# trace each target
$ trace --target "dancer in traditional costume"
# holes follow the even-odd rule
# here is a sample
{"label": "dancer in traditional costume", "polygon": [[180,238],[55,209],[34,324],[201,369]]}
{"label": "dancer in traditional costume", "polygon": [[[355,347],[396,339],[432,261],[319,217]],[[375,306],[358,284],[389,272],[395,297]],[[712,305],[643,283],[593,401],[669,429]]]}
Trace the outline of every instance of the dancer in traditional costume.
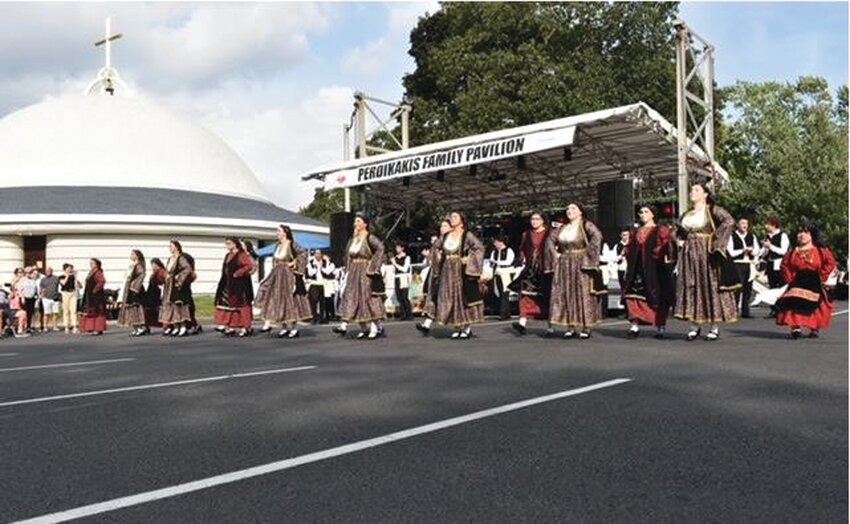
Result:
{"label": "dancer in traditional costume", "polygon": [[361,329],[357,336],[358,339],[374,339],[385,334],[382,322],[386,316],[384,303],[386,292],[381,269],[385,259],[385,250],[383,242],[369,232],[369,220],[360,214],[354,218],[354,232],[346,247],[346,281],[340,305],[341,324],[333,329],[335,333],[346,335],[348,323],[358,323]]}
{"label": "dancer in traditional costume", "polygon": [[222,264],[222,271],[215,297],[216,310],[215,315],[215,324],[224,328],[220,331],[227,336],[235,335],[239,337],[246,337],[252,335],[252,304],[254,296],[251,275],[254,269],[254,263],[251,257],[245,250],[240,240],[235,237],[229,237],[224,241],[227,251]]}
{"label": "dancer in traditional costume", "polygon": [[750,314],[750,304],[752,300],[753,282],[755,278],[755,267],[759,250],[758,240],[749,229],[749,219],[742,217],[738,219],[736,229],[729,239],[727,246],[727,253],[735,265],[741,285],[736,294],[736,304],[740,303],[740,318],[753,318]]}
{"label": "dancer in traditional costume", "polygon": [[797,246],[783,257],[780,267],[781,275],[784,281],[789,283],[786,291],[776,302],[777,311],[776,320],[777,325],[789,326],[791,330],[791,337],[795,339],[802,337],[802,328],[809,328],[809,338],[818,338],[820,330],[829,326],[832,316],[833,306],[824,284],[831,273],[835,270],[836,264],[833,254],[820,240],[818,228],[812,222],[805,222],[798,228],[797,239]]}
{"label": "dancer in traditional costume", "polygon": [[425,321],[416,324],[416,328],[426,336],[429,332],[430,326],[436,315],[436,305],[438,297],[439,283],[439,276],[435,271],[438,249],[436,247],[438,240],[451,231],[451,226],[448,219],[443,219],[440,224],[439,229],[439,235],[432,237],[431,245],[428,247],[427,264],[427,271],[423,281],[423,291],[424,297],[423,314]]}
{"label": "dancer in traditional costume", "polygon": [[545,271],[552,274],[552,282],[550,302],[550,326],[544,336],[554,336],[554,326],[566,326],[564,338],[590,339],[592,328],[601,322],[601,310],[600,297],[608,292],[603,285],[599,264],[602,241],[602,234],[594,224],[586,219],[583,208],[579,204],[571,203],[566,208],[567,222],[551,232],[547,241],[545,256]]}
{"label": "dancer in traditional costume", "polygon": [[675,318],[691,322],[691,328],[686,337],[690,342],[700,336],[702,324],[710,324],[710,331],[705,335],[706,340],[713,341],[719,338],[718,324],[737,322],[737,311],[734,292],[741,286],[734,264],[728,256],[727,247],[729,238],[735,226],[734,218],[724,209],[714,204],[713,198],[707,185],[698,183],[692,186],[690,192],[691,209],[683,214],[678,225],[677,237],[682,243],[680,248],[676,292]]}
{"label": "dancer in traditional costume", "polygon": [[163,326],[159,319],[160,308],[162,304],[162,288],[168,275],[164,263],[158,258],[153,258],[150,262],[150,275],[145,293],[144,300],[145,322],[148,334],[150,332],[150,328]]}
{"label": "dancer in traditional costume", "polygon": [[190,306],[191,300],[191,291],[190,282],[193,271],[192,265],[184,254],[181,243],[176,240],[171,240],[169,245],[171,254],[166,267],[166,277],[163,287],[162,305],[160,312],[160,320],[163,325],[163,336],[186,336],[191,326],[192,318]]}
{"label": "dancer in traditional costume", "polygon": [[627,272],[624,280],[623,295],[628,317],[631,325],[628,331],[629,338],[636,338],[639,334],[641,324],[656,326],[656,338],[664,338],[669,311],[675,299],[675,285],[672,273],[676,258],[676,246],[671,229],[664,225],[656,225],[655,218],[657,211],[654,206],[644,205],[639,208],[640,227],[631,232],[624,253],[627,260]]}
{"label": "dancer in traditional costume", "polygon": [[264,326],[262,331],[269,331],[272,324],[281,324],[281,329],[276,336],[280,338],[295,338],[299,336],[298,321],[306,321],[312,318],[305,281],[305,274],[307,262],[307,254],[294,240],[290,226],[280,225],[277,231],[278,243],[273,256],[273,267],[270,273],[259,285],[255,305],[261,310],[261,314],[269,329]]}
{"label": "dancer in traditional costume", "polygon": [[[468,339],[471,335],[471,324],[483,322],[483,302],[479,282],[483,266],[484,246],[478,238],[468,230],[463,216],[458,212],[452,212],[448,219],[451,230],[438,239],[432,247],[432,271],[436,286],[435,310],[434,320],[443,325],[449,325],[453,327],[452,339]],[[429,333],[433,318],[428,318],[416,327],[424,333]]]}
{"label": "dancer in traditional costume", "polygon": [[150,329],[146,325],[144,304],[145,298],[144,280],[146,272],[145,259],[140,250],[132,250],[130,256],[130,266],[127,273],[121,301],[122,305],[118,318],[118,324],[134,328],[130,336],[141,336],[150,333]]}
{"label": "dancer in traditional costume", "polygon": [[520,335],[525,335],[528,318],[547,319],[551,281],[548,275],[544,273],[544,257],[546,242],[549,235],[549,229],[544,216],[538,212],[534,212],[530,218],[531,228],[523,233],[520,245],[519,251],[523,269],[518,277],[510,284],[509,289],[520,294],[519,307],[519,320],[511,325]]}
{"label": "dancer in traditional costume", "polygon": [[91,333],[95,335],[101,335],[106,329],[106,301],[105,286],[106,282],[102,269],[102,265],[100,259],[92,258],[90,261],[90,270],[85,282],[82,312],[82,318],[80,322],[80,329],[82,332]]}

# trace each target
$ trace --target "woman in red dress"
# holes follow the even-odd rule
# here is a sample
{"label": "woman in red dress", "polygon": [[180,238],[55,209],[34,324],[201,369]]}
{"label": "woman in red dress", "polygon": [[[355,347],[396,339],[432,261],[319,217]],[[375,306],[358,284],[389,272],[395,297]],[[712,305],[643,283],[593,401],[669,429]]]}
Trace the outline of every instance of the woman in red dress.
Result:
{"label": "woman in red dress", "polygon": [[668,315],[675,298],[675,286],[672,275],[672,267],[676,258],[676,246],[669,227],[655,224],[656,209],[652,206],[644,205],[639,208],[639,218],[642,225],[633,231],[625,248],[625,256],[627,260],[627,270],[624,282],[623,294],[630,324],[628,338],[637,338],[640,324],[655,326],[657,330],[654,338],[663,338]]}
{"label": "woman in red dress", "polygon": [[228,237],[224,243],[228,251],[222,264],[222,273],[215,296],[216,311],[215,316],[215,323],[223,329],[223,334],[244,337],[252,335],[252,303],[254,298],[251,277],[254,267],[254,262],[243,246],[239,239],[235,237]]}
{"label": "woman in red dress", "polygon": [[528,318],[539,319],[548,319],[548,311],[549,293],[548,276],[544,274],[543,260],[546,242],[549,235],[549,228],[543,215],[535,211],[530,217],[531,228],[523,233],[519,249],[521,261],[524,267],[520,275],[510,284],[509,289],[520,294],[519,308],[520,316],[519,321],[512,324],[513,329],[521,335],[526,334],[526,326]]}
{"label": "woman in red dress", "polygon": [[810,329],[809,338],[818,338],[820,329],[830,326],[833,306],[823,284],[837,266],[833,254],[821,243],[817,227],[811,223],[804,223],[798,228],[796,248],[787,252],[781,262],[780,271],[784,280],[789,283],[787,291],[776,301],[777,314],[776,319],[777,325],[785,325],[791,327],[791,337],[795,339],[802,337],[802,327]]}
{"label": "woman in red dress", "polygon": [[85,289],[83,301],[83,315],[80,324],[80,331],[100,335],[106,330],[106,311],[105,278],[103,274],[101,261],[93,257],[90,261],[90,270],[85,282]]}

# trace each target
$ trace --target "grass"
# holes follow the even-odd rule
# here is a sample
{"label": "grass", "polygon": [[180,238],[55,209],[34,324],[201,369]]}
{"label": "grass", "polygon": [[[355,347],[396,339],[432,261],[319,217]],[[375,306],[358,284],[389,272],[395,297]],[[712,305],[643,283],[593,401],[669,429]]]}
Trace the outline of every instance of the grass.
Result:
{"label": "grass", "polygon": [[214,298],[214,294],[199,294],[193,296],[195,302],[196,312],[196,316],[200,318],[213,318],[215,311]]}

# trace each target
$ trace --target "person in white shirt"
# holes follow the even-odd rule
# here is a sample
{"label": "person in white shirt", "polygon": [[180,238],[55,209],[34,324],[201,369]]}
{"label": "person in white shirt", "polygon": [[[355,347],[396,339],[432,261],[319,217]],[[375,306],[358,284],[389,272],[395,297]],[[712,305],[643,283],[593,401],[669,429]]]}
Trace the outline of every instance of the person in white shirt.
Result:
{"label": "person in white shirt", "polygon": [[[768,285],[771,289],[782,288],[786,283],[782,276],[780,269],[781,261],[790,248],[790,241],[788,235],[781,231],[781,222],[776,216],[770,216],[766,222],[766,227],[767,235],[765,239],[762,243],[762,247],[759,257],[767,265],[765,270],[768,280]],[[775,308],[771,307],[771,312],[767,318],[773,318],[776,312]]]}
{"label": "person in white shirt", "polygon": [[401,320],[412,320],[413,316],[411,303],[409,297],[409,291],[411,279],[411,259],[405,252],[405,244],[399,240],[395,246],[395,255],[391,261],[394,269],[395,289],[396,297],[399,304],[399,311],[398,318]]}
{"label": "person in white shirt", "polygon": [[313,323],[326,324],[332,319],[334,294],[335,266],[328,256],[319,249],[315,249],[314,256],[309,259],[307,266],[308,287],[308,296],[313,317]]}
{"label": "person in white shirt", "polygon": [[510,318],[510,313],[509,291],[506,286],[511,282],[514,268],[515,253],[512,248],[507,246],[505,236],[500,234],[494,240],[494,249],[491,253],[489,259],[490,266],[493,270],[493,293],[496,299],[500,320],[506,320]]}
{"label": "person in white shirt", "polygon": [[738,219],[736,231],[730,236],[727,245],[727,251],[734,263],[742,286],[736,293],[736,301],[740,301],[741,318],[752,318],[749,310],[752,296],[753,282],[755,275],[754,267],[759,249],[758,239],[749,229],[749,220],[743,217]]}

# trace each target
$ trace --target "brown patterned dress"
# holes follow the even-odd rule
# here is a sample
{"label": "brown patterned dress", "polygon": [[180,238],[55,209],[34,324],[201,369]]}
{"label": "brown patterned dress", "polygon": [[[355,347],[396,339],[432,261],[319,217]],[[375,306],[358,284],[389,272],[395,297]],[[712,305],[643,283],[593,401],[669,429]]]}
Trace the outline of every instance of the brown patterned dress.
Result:
{"label": "brown patterned dress", "polygon": [[593,271],[599,272],[599,258],[602,236],[595,224],[580,219],[552,230],[547,241],[545,257],[545,271],[553,273],[550,301],[550,324],[558,326],[586,329],[601,323],[601,304],[594,285]]}
{"label": "brown patterned dress", "polygon": [[448,234],[437,241],[431,250],[435,254],[434,275],[436,279],[436,302],[434,306],[434,318],[438,323],[459,328],[483,321],[483,302],[477,285],[483,268],[484,246],[471,232],[464,232],[459,239]]}
{"label": "brown patterned dress", "polygon": [[143,326],[146,324],[143,300],[144,294],[144,282],[146,271],[144,265],[140,263],[134,265],[130,270],[126,280],[122,296],[122,306],[119,312],[118,321],[119,325],[128,326]]}
{"label": "brown patterned dress", "polygon": [[160,321],[165,325],[191,321],[190,303],[191,299],[190,278],[193,272],[192,266],[182,253],[176,257],[172,256],[166,265],[166,278],[163,287],[162,305],[160,312]]}
{"label": "brown patterned dress", "polygon": [[677,231],[678,238],[685,242],[680,250],[674,314],[676,318],[689,321],[696,324],[737,322],[737,311],[734,290],[721,290],[720,265],[718,261],[727,256],[726,247],[735,225],[734,219],[725,209],[715,206],[707,206],[703,212],[691,210],[682,215]]}
{"label": "brown patterned dress", "polygon": [[275,323],[290,324],[311,319],[312,317],[305,286],[296,284],[299,278],[303,280],[307,262],[307,254],[302,248],[293,242],[287,245],[278,244],[273,256],[273,268],[268,276],[260,283],[254,305],[260,309],[264,320]]}
{"label": "brown patterned dress", "polygon": [[340,314],[344,322],[370,322],[385,319],[386,315],[384,306],[385,292],[383,285],[381,273],[385,250],[384,245],[378,238],[370,234],[363,238],[352,237],[347,245],[346,254],[346,281],[340,304]]}

